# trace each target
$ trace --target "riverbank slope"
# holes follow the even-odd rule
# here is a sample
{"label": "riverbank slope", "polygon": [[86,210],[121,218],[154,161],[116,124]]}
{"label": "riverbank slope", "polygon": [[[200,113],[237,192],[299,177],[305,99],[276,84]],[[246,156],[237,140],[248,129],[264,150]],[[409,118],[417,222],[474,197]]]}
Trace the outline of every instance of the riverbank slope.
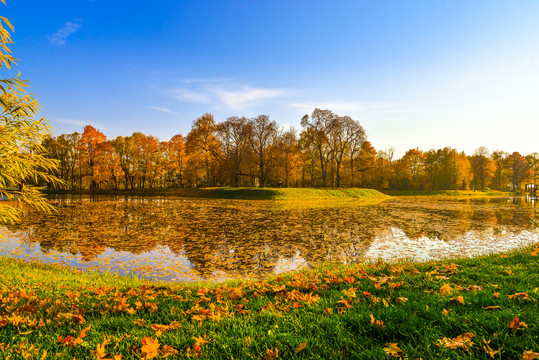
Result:
{"label": "riverbank slope", "polygon": [[198,198],[229,199],[262,200],[316,200],[339,199],[348,199],[387,198],[388,196],[374,189],[350,188],[254,188],[244,187],[240,188],[228,187],[215,187],[213,188],[200,188],[196,189],[186,188],[165,188],[143,189],[115,190],[105,189],[107,190],[83,191],[65,191],[45,192],[48,194],[70,194],[126,196],[152,196],[175,197]]}
{"label": "riverbank slope", "polygon": [[173,354],[175,358],[199,357],[211,359],[286,358],[349,358],[372,359],[402,358],[487,359],[493,358],[520,359],[526,354],[530,360],[539,353],[539,281],[539,245],[507,254],[439,262],[389,264],[377,263],[324,267],[287,274],[264,281],[231,282],[218,284],[195,283],[191,284],[154,283],[106,274],[79,273],[68,269],[0,257],[0,357],[5,358],[110,359],[155,358]]}

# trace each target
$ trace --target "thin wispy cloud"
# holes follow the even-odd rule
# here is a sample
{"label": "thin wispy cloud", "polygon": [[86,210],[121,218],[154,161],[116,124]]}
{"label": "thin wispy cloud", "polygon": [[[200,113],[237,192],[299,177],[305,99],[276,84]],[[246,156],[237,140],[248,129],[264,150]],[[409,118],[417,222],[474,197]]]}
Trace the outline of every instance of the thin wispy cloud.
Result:
{"label": "thin wispy cloud", "polygon": [[53,34],[49,38],[50,42],[55,45],[60,46],[64,45],[66,43],[66,39],[71,35],[77,31],[82,27],[82,20],[78,19],[73,21],[67,21],[63,27],[59,29]]}
{"label": "thin wispy cloud", "polygon": [[212,90],[227,107],[231,109],[242,109],[248,107],[255,102],[259,100],[285,96],[285,91],[278,89],[263,89],[251,88],[245,85],[242,90],[235,91],[231,91],[215,88]]}
{"label": "thin wispy cloud", "polygon": [[284,96],[288,93],[282,89],[275,89],[253,88],[246,85],[242,86],[239,90],[230,87],[211,85],[205,85],[194,90],[183,88],[170,90],[173,97],[180,101],[192,103],[220,105],[233,110],[245,109],[260,103],[261,101]]}
{"label": "thin wispy cloud", "polygon": [[187,90],[189,89],[175,89],[170,91],[176,99],[183,102],[193,103],[197,103],[202,104],[209,103],[211,98],[211,94],[206,92]]}
{"label": "thin wispy cloud", "polygon": [[172,114],[173,112],[169,109],[161,107],[153,106],[151,106],[148,108],[158,111]]}

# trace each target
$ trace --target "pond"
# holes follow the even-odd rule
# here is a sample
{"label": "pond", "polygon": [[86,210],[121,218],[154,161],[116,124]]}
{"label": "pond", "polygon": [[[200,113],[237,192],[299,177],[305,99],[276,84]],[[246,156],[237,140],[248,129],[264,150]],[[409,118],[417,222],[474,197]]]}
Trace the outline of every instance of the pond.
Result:
{"label": "pond", "polygon": [[354,201],[324,206],[303,206],[287,202],[204,199],[136,198],[88,197],[51,200],[59,210],[52,214],[29,213],[18,226],[0,227],[0,255],[41,262],[67,265],[83,270],[106,271],[154,279],[183,282],[197,280],[219,281],[234,278],[263,278],[269,275],[311,266],[319,262],[342,263],[370,260],[395,260],[404,259],[425,260],[456,257],[467,257],[509,250],[539,242],[539,220],[535,204],[528,203],[522,198],[490,198],[466,199],[419,197],[396,197],[375,205],[358,206]]}

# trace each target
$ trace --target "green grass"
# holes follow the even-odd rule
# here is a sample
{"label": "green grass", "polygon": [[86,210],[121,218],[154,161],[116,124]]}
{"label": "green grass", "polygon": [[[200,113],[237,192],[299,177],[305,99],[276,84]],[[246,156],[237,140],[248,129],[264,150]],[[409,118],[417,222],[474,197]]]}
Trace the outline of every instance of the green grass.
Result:
{"label": "green grass", "polygon": [[[376,263],[341,266],[325,265],[298,273],[290,273],[264,281],[234,282],[219,284],[185,284],[153,283],[106,274],[79,273],[72,270],[0,257],[0,358],[41,358],[46,350],[47,358],[68,359],[85,359],[108,358],[137,359],[148,357],[142,342],[157,339],[160,352],[167,345],[178,352],[171,358],[186,358],[190,355],[208,359],[250,359],[271,358],[277,351],[279,358],[328,359],[333,358],[384,359],[391,358],[383,350],[387,343],[396,343],[404,352],[403,359],[490,359],[483,345],[487,340],[491,349],[500,351],[494,359],[520,359],[524,351],[539,351],[539,247],[534,247],[506,254],[439,262],[386,264]],[[438,342],[444,338],[454,338],[465,333],[474,334],[469,350],[441,347]],[[176,328],[157,334],[152,324],[171,325]],[[508,324],[516,317],[521,321],[519,330],[511,329]],[[199,337],[204,335],[210,342],[195,346]],[[75,342],[82,330],[89,327],[85,337]],[[442,294],[445,283],[453,290],[450,294]],[[69,341],[59,341],[59,337],[73,336]],[[96,352],[106,339],[103,353]],[[484,309],[492,306],[500,307],[492,310]],[[458,302],[460,295],[465,304]]]}
{"label": "green grass", "polygon": [[213,188],[185,189],[170,188],[154,189],[109,190],[88,191],[76,192],[67,192],[65,193],[84,194],[151,196],[183,197],[200,198],[235,199],[256,200],[323,200],[346,199],[387,198],[387,196],[376,190],[371,189],[351,188],[256,188],[244,187],[240,188],[228,187],[217,187]]}
{"label": "green grass", "polygon": [[496,196],[513,196],[524,195],[520,192],[510,192],[494,190],[483,191],[463,190],[383,190],[382,193],[392,196],[435,196],[458,197],[473,197]]}

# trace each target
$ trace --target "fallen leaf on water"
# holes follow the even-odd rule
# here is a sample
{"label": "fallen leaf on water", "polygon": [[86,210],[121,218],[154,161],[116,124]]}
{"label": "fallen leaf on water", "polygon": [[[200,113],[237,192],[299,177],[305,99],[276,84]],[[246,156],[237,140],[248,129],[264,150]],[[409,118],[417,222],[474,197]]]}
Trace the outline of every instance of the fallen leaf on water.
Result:
{"label": "fallen leaf on water", "polygon": [[402,297],[398,297],[397,299],[396,297],[395,303],[400,304],[400,303],[404,303],[408,301],[408,298]]}
{"label": "fallen leaf on water", "polygon": [[384,351],[389,355],[393,357],[398,357],[400,358],[404,353],[404,351],[398,347],[398,343],[386,343],[387,347],[383,348]]}
{"label": "fallen leaf on water", "polygon": [[474,344],[471,339],[475,336],[474,334],[467,332],[452,339],[446,338],[438,339],[438,346],[442,346],[447,348],[454,349],[462,348],[463,350],[468,351],[468,347],[470,347]]}

